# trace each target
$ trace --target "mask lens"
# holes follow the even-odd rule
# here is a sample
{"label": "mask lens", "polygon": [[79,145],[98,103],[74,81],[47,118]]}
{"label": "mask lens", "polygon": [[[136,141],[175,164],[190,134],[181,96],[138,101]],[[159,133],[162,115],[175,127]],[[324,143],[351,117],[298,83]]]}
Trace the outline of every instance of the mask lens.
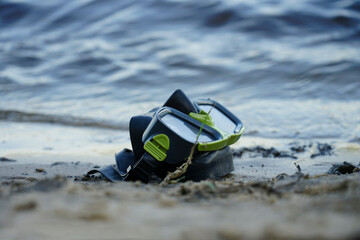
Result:
{"label": "mask lens", "polygon": [[[211,110],[210,115],[215,125],[224,131],[231,134],[235,133],[235,130],[237,125],[223,113],[215,107]],[[211,105],[200,105],[200,108],[206,112],[208,113],[212,107]]]}
{"label": "mask lens", "polygon": [[[196,139],[199,132],[200,128],[197,127],[175,116],[171,114],[167,114],[163,116],[162,116],[161,120],[166,126],[178,135],[187,140],[191,142],[195,142]],[[202,131],[199,137],[198,141],[201,142],[208,142],[213,141],[215,140],[209,136],[211,135],[209,135],[203,131]]]}

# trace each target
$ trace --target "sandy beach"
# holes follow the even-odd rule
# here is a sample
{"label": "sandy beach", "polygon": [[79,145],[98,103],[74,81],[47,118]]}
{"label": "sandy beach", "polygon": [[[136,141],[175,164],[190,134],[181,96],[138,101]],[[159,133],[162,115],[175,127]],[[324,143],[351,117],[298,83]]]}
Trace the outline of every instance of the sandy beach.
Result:
{"label": "sandy beach", "polygon": [[[290,169],[298,155],[282,156],[292,153],[266,147],[250,147],[251,140],[245,140],[249,146],[234,150],[235,164],[241,164],[245,168],[237,167],[238,171],[219,180],[208,180],[196,183],[188,182],[170,185],[163,187],[157,183],[145,184],[138,182],[111,183],[101,178],[89,178],[84,176],[87,171],[101,166],[95,164],[76,162],[54,162],[50,164],[29,164],[13,162],[9,159],[2,159],[0,170],[1,181],[0,190],[0,239],[358,239],[360,235],[360,174],[355,164],[351,169],[341,169],[335,174],[319,173],[323,170],[316,170],[318,174],[308,174],[311,164],[306,168],[306,161],[302,160],[299,164],[304,166],[300,172],[294,167]],[[334,156],[321,156],[317,162],[331,162],[326,167],[330,166],[344,156],[334,149],[338,154]],[[270,163],[277,161],[279,165],[283,161],[290,163],[287,173],[275,173],[280,170],[278,165],[271,167]],[[360,155],[355,151],[354,158]]]}

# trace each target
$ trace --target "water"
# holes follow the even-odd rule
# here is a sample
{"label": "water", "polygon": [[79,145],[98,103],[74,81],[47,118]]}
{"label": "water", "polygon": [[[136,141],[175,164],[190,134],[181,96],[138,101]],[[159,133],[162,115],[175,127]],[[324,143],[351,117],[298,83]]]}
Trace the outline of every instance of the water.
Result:
{"label": "water", "polygon": [[97,1],[79,0],[74,1],[2,0],[0,7],[0,155],[11,156],[20,152],[38,151],[41,156],[47,148],[56,154],[72,149],[80,154],[85,151],[106,153],[111,152],[103,149],[119,150],[128,144],[127,126],[129,118],[162,104],[175,89],[181,88],[191,97],[211,97],[231,109],[244,123],[247,128],[246,135],[258,138],[277,139],[332,139],[345,142],[360,142],[360,2],[353,0],[334,1],[324,0],[291,1],[287,0],[255,1],[215,0],[211,1],[171,0],[124,1],[108,0]]}

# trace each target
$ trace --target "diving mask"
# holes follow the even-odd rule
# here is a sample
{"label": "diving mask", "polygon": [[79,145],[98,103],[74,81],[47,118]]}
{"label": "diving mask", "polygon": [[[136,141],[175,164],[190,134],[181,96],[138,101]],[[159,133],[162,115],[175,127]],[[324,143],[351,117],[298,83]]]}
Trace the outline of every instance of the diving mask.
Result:
{"label": "diving mask", "polygon": [[97,170],[93,170],[88,173],[99,172],[112,181],[140,180],[144,182],[148,182],[153,178],[163,179],[167,173],[173,171],[182,164],[189,155],[192,147],[196,144],[197,145],[192,163],[189,167],[184,176],[186,180],[192,180],[197,181],[209,178],[216,178],[224,176],[234,170],[231,150],[228,146],[238,141],[244,131],[243,123],[233,114],[219,103],[209,99],[197,99],[192,103],[181,90],[176,90],[161,108],[157,108],[144,115],[132,117],[130,121],[130,134],[133,151],[126,149],[115,155],[116,164]]}

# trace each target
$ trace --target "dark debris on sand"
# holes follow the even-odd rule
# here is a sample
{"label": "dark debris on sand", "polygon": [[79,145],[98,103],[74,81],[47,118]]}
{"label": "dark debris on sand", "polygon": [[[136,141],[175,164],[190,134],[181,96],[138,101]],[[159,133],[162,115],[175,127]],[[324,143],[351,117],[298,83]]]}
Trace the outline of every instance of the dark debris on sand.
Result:
{"label": "dark debris on sand", "polygon": [[0,162],[16,162],[16,160],[7,158],[5,157],[0,157]]}
{"label": "dark debris on sand", "polygon": [[333,150],[334,150],[333,146],[330,145],[326,143],[322,144],[323,143],[319,143],[318,142],[317,147],[318,152],[316,153],[311,155],[311,158],[314,158],[320,156],[331,156],[333,154]]}
{"label": "dark debris on sand", "polygon": [[80,161],[74,162],[67,162],[57,161],[59,162],[55,162],[51,164],[51,167],[56,166],[67,165],[65,166],[70,165],[79,165],[81,164]]}
{"label": "dark debris on sand", "polygon": [[339,164],[335,164],[329,169],[328,174],[335,174],[339,175],[344,174],[349,174],[353,173],[358,172],[360,171],[360,163],[357,167],[352,164],[345,161],[343,163]]}
{"label": "dark debris on sand", "polygon": [[[306,152],[309,148],[313,147],[313,143],[306,145],[299,145],[296,143],[292,143],[288,151],[282,151],[277,149],[273,147],[269,148],[265,148],[261,146],[257,146],[249,148],[248,147],[244,147],[233,151],[233,156],[241,158],[244,153],[248,153],[251,158],[256,157],[271,158],[269,157],[276,158],[286,158],[297,159],[296,154],[300,154]],[[334,147],[327,143],[316,143],[316,152],[309,157],[315,158],[319,156],[329,156],[334,154]]]}
{"label": "dark debris on sand", "polygon": [[233,156],[239,157],[241,158],[244,153],[250,153],[250,157],[256,157],[261,156],[265,158],[271,157],[276,158],[288,158],[297,159],[297,157],[293,155],[288,152],[284,151],[280,151],[276,149],[273,147],[269,148],[265,148],[260,146],[255,146],[257,147],[247,148],[248,147],[241,148],[237,150],[233,150]]}
{"label": "dark debris on sand", "polygon": [[42,168],[36,168],[35,171],[37,173],[43,173],[45,176],[47,174],[46,170]]}
{"label": "dark debris on sand", "polygon": [[69,163],[65,162],[55,162],[50,165],[51,167],[56,166],[62,165],[66,165]]}

